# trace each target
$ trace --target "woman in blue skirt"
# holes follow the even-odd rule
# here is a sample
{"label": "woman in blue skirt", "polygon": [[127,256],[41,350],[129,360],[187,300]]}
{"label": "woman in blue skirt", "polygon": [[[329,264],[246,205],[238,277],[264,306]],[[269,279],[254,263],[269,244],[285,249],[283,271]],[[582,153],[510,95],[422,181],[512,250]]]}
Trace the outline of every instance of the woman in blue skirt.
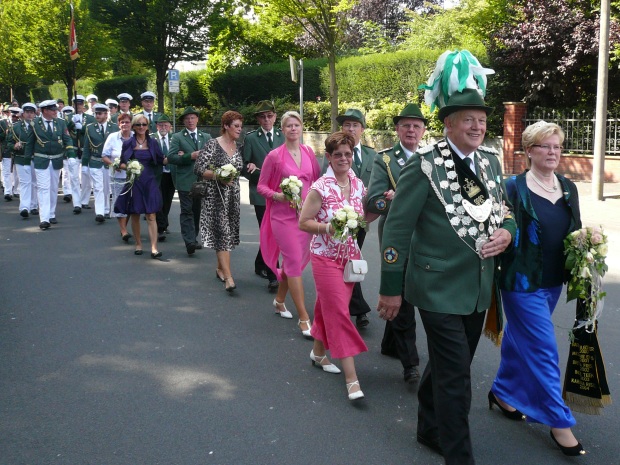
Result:
{"label": "woman in blue skirt", "polygon": [[521,420],[526,417],[528,421],[549,425],[551,438],[565,455],[584,455],[585,451],[570,429],[576,422],[562,398],[559,360],[553,322],[551,318],[567,276],[565,271],[564,238],[571,232],[581,228],[578,193],[574,183],[555,172],[560,160],[564,135],[562,129],[555,124],[540,121],[527,127],[522,136],[522,145],[527,157],[528,169],[520,175],[508,179],[506,183],[507,194],[514,208],[514,216],[518,227],[513,248],[502,255],[500,288],[507,322],[502,342],[500,366],[488,398],[490,409],[496,404],[502,413],[510,419]]}

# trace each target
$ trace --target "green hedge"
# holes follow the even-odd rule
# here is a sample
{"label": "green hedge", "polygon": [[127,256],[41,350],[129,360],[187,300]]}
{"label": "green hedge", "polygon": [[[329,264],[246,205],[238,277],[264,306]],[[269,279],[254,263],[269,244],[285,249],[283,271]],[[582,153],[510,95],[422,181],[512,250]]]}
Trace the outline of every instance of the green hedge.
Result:
{"label": "green hedge", "polygon": [[[210,86],[210,91],[218,95],[222,102],[229,105],[238,105],[247,102],[257,102],[264,99],[287,98],[294,100],[299,94],[298,84],[291,81],[289,62],[283,62],[252,67],[235,68],[214,77]],[[304,93],[308,100],[313,100],[319,97],[327,101],[329,94],[329,88],[324,86],[321,79],[321,70],[327,66],[327,59],[304,60]]]}
{"label": "green hedge", "polygon": [[139,95],[149,88],[149,75],[133,75],[131,76],[125,76],[102,80],[97,82],[94,86],[93,93],[98,96],[99,100],[102,102],[109,98],[115,99],[121,93],[128,93],[132,95],[134,104],[140,100]]}
{"label": "green hedge", "polygon": [[48,100],[52,98],[49,90],[49,86],[39,86],[41,87],[30,88],[30,95],[33,102],[40,102],[44,100]]}

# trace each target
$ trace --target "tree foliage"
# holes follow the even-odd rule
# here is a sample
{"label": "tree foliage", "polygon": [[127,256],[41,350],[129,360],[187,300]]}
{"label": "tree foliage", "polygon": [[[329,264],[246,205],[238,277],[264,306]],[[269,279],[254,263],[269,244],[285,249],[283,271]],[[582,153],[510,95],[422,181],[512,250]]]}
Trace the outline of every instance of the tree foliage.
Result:
{"label": "tree foliage", "polygon": [[156,75],[156,91],[159,96],[158,109],[163,112],[163,103],[164,85],[168,69],[179,61],[204,60],[211,38],[216,36],[230,24],[230,19],[236,6],[234,2],[222,0],[88,0],[95,18],[108,25],[111,31],[115,32],[127,55],[153,68]]}
{"label": "tree foliage", "polygon": [[[511,19],[489,35],[488,52],[494,69],[504,77],[503,88],[506,99],[515,100],[523,99],[541,106],[558,107],[574,106],[577,102],[591,106],[596,90],[596,83],[598,56],[599,16],[592,8],[592,2],[588,0],[521,0],[507,5]],[[610,69],[609,82],[610,99],[617,100],[620,96],[620,74],[616,66]],[[610,39],[613,48],[620,44],[620,32],[617,21],[612,21]]]}

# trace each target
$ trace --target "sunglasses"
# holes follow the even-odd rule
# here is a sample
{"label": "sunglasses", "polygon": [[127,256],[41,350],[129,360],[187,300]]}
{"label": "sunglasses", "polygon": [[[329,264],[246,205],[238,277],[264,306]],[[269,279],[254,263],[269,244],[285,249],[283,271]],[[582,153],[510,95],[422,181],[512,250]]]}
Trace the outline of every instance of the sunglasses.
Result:
{"label": "sunglasses", "polygon": [[136,127],[145,127],[149,125],[148,123],[137,123],[133,125]]}

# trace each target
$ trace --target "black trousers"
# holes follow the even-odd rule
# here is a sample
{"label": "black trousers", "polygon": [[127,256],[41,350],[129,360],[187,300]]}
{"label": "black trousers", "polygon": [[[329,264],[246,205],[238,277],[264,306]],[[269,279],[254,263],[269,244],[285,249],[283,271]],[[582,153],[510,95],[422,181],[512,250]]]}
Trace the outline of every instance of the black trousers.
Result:
{"label": "black trousers", "polygon": [[169,227],[169,215],[175,191],[175,188],[171,173],[162,173],[160,185],[160,189],[163,201],[163,206],[161,211],[157,212],[156,219],[158,229],[158,233],[162,233]]}
{"label": "black trousers", "polygon": [[[394,320],[386,322],[383,338],[381,344],[381,354],[399,358],[403,367],[408,368],[419,365],[419,357],[416,345],[416,330],[415,307],[405,300],[404,296],[397,316]],[[403,273],[403,279],[407,273]]]}
{"label": "black trousers", "polygon": [[[349,305],[349,311],[351,316],[358,316],[363,315],[371,311],[371,309],[368,304],[365,300],[362,292],[361,283],[359,282],[355,282],[353,288],[353,290]],[[366,231],[362,229],[358,232],[357,241],[361,251],[366,235]]]}
{"label": "black trousers", "polygon": [[475,465],[469,428],[468,417],[471,405],[471,381],[470,366],[480,338],[486,312],[475,312],[469,315],[458,315],[430,312],[418,309],[427,335],[429,357],[429,361],[423,373],[418,390],[419,407],[417,433],[438,441],[442,449],[446,465]]}
{"label": "black trousers", "polygon": [[[265,264],[261,251],[259,247],[255,260],[255,272],[259,273],[264,270],[267,274],[268,280],[277,280],[276,276],[272,270]],[[255,213],[258,223],[260,229],[266,208],[265,206],[258,205],[254,205]]]}
{"label": "black trousers", "polygon": [[201,207],[200,200],[190,197],[188,191],[178,191],[181,209],[180,220],[181,234],[186,246],[191,243],[196,243],[196,238],[199,231],[199,223]]}

